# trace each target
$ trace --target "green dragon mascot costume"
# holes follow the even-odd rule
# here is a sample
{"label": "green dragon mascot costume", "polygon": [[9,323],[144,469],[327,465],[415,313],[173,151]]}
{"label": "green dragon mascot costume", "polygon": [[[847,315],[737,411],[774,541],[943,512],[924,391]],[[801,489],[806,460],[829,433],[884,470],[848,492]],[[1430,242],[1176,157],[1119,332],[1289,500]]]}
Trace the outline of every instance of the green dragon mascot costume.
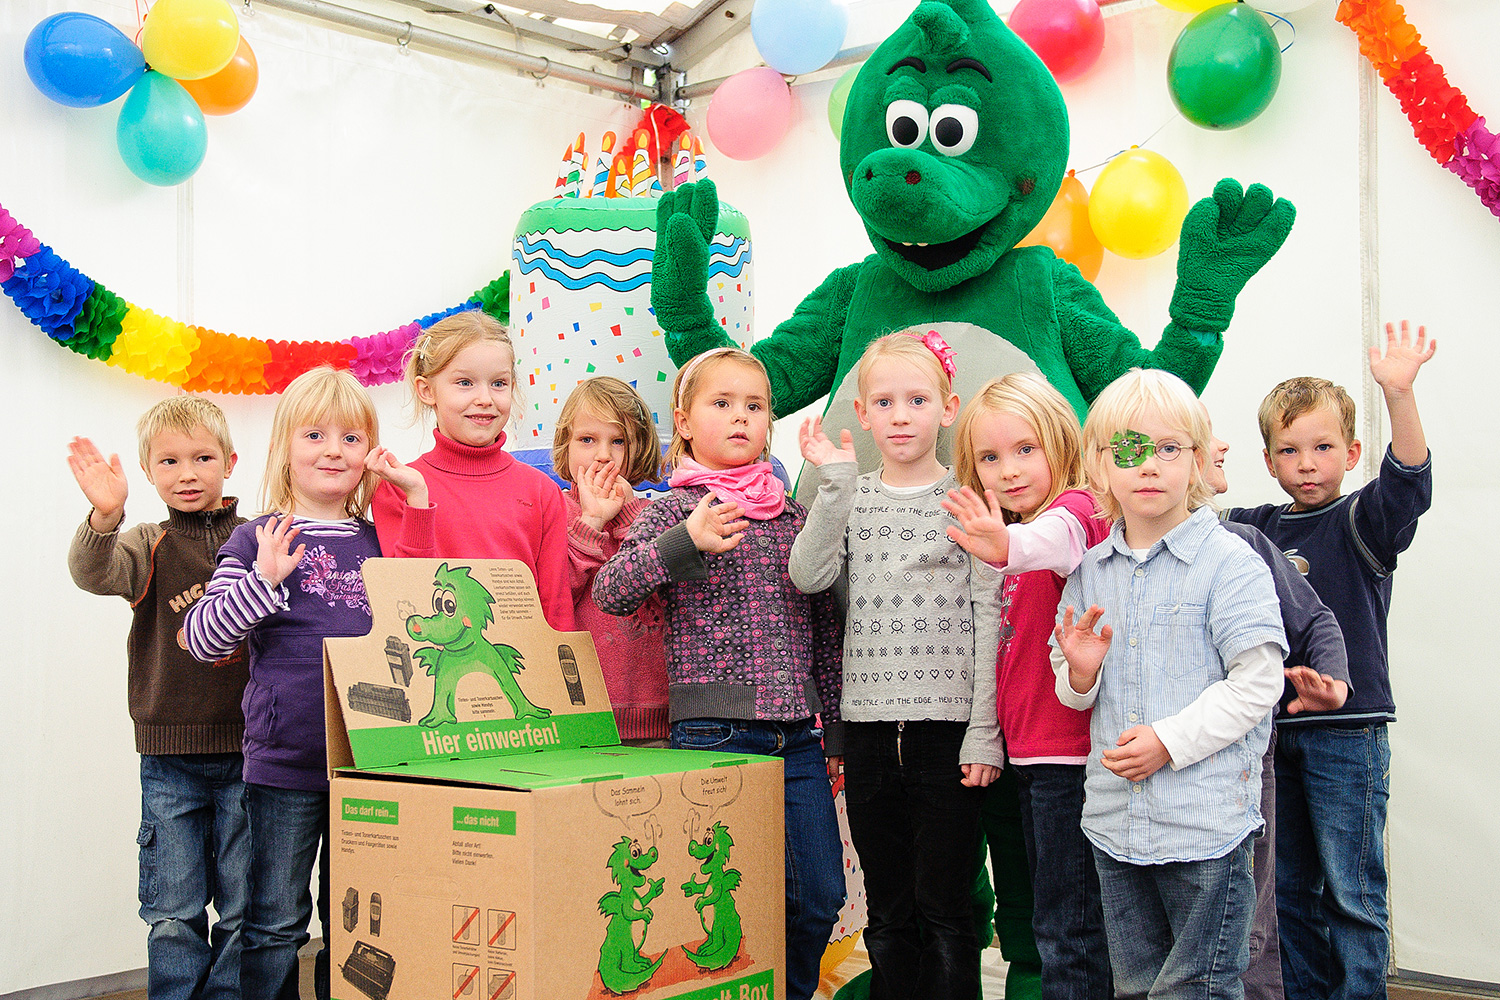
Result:
{"label": "green dragon mascot costume", "polygon": [[[1201,392],[1219,358],[1238,292],[1279,248],[1291,229],[1295,209],[1259,184],[1245,190],[1228,178],[1189,211],[1180,235],[1177,279],[1167,325],[1154,349],[1144,349],[1076,268],[1042,246],[1016,247],[1048,210],[1066,173],[1070,130],[1062,95],[1046,67],[982,0],[926,0],[863,64],[847,100],[839,157],[845,187],[875,250],[865,260],[832,271],[771,335],[750,347],[770,373],[774,411],[779,417],[828,396],[823,422],[833,440],[844,427],[853,431],[863,473],[878,464],[878,453],[853,416],[854,368],[870,340],[917,324],[938,330],[957,353],[956,391],[966,400],[988,379],[1014,371],[1039,371],[1083,415],[1103,387],[1134,366],[1171,370]],[[708,244],[717,223],[718,197],[710,181],[687,185],[660,198],[651,300],[673,362],[680,366],[704,350],[732,343],[715,320],[707,289]],[[1027,966],[1036,954],[1023,901],[1022,913],[997,921],[1007,959]],[[797,492],[807,498],[816,490],[816,470],[805,466]],[[1037,985],[1012,978],[1006,996],[1038,995]],[[952,461],[945,435],[938,457]]]}

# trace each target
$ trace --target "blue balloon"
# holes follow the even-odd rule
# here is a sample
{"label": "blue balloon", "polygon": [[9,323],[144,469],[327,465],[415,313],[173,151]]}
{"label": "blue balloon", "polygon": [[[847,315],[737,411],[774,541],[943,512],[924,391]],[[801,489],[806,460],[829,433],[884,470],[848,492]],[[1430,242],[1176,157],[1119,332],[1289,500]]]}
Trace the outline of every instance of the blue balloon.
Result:
{"label": "blue balloon", "polygon": [[794,75],[812,72],[826,65],[842,48],[848,25],[848,7],[840,0],[756,0],[751,15],[752,36],[759,52],[769,66],[783,74]]}
{"label": "blue balloon", "polygon": [[31,80],[42,93],[56,102],[73,107],[94,107],[113,101],[131,88],[147,69],[142,52],[126,35],[109,23],[93,15],[72,11],[54,14],[43,19],[29,34],[24,47],[24,63]]}
{"label": "blue balloon", "polygon": [[140,179],[154,185],[172,186],[189,179],[203,162],[207,145],[207,130],[203,114],[191,96],[178,82],[155,71],[147,71],[122,105],[117,126],[117,146],[126,166]]}

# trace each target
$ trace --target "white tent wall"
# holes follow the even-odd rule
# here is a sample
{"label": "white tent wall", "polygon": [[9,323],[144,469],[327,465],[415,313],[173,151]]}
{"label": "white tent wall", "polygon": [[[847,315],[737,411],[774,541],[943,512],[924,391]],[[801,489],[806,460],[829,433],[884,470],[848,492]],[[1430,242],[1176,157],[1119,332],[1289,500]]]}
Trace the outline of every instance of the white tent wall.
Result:
{"label": "white tent wall", "polygon": [[[90,11],[124,27],[135,19],[129,0],[10,0],[0,17],[0,202],[84,272],[143,307],[225,331],[276,339],[333,339],[382,331],[461,300],[508,266],[511,230],[522,208],[549,193],[558,159],[573,135],[629,127],[635,112],[610,98],[341,31],[260,6],[242,26],[261,60],[261,90],[244,113],[210,121],[210,158],[188,189],[150,189],[129,176],[113,148],[114,107],[84,112],[49,104],[26,80],[19,51],[39,19],[64,8]],[[1426,157],[1388,92],[1373,88],[1371,219],[1361,223],[1361,61],[1351,32],[1332,21],[1333,0],[1300,11],[1277,101],[1252,125],[1216,134],[1173,120],[1149,142],[1181,169],[1195,198],[1225,175],[1264,182],[1299,205],[1299,221],[1286,247],[1243,294],[1207,399],[1228,442],[1233,504],[1279,499],[1260,459],[1254,407],[1270,385],[1293,374],[1320,373],[1348,385],[1366,410],[1362,281],[1376,283],[1378,316],[1423,320],[1444,343],[1417,385],[1435,461],[1436,502],[1401,566],[1391,624],[1392,670],[1402,721],[1394,727],[1390,838],[1396,961],[1406,971],[1500,983],[1500,878],[1486,861],[1500,852],[1500,793],[1481,740],[1497,704],[1487,632],[1471,613],[1498,600],[1496,538],[1459,528],[1483,522],[1500,493],[1481,404],[1500,358],[1491,308],[1478,293],[1500,270],[1496,222],[1461,183]],[[161,517],[162,506],[134,464],[134,418],[170,389],[58,349],[7,303],[0,307],[0,426],[11,427],[12,488],[0,505],[13,534],[0,600],[13,609],[0,712],[0,750],[8,764],[0,839],[0,994],[142,967],[144,928],[134,914],[138,783],[124,688],[125,602],[82,595],[66,576],[65,550],[86,508],[63,462],[68,438],[87,433],[131,470],[130,521]],[[829,270],[867,255],[868,241],[843,192],[825,111],[830,79],[796,86],[800,117],[776,151],[750,164],[708,154],[723,197],[749,215],[756,244],[756,333],[768,333]],[[1165,56],[1186,18],[1156,5],[1112,7],[1105,56],[1091,75],[1065,88],[1073,121],[1072,165],[1083,169],[1146,137],[1174,115],[1163,84]],[[1411,0],[1407,14],[1479,112],[1500,107],[1500,85],[1486,56],[1500,29],[1500,10],[1485,0]],[[1150,344],[1166,321],[1175,254],[1142,262],[1108,258],[1098,283],[1112,307]],[[273,400],[223,397],[242,461],[229,485],[254,511]],[[422,448],[424,431],[408,426],[400,388],[375,389],[386,441],[408,455]],[[857,44],[863,10],[888,27],[911,6],[873,0],[853,6]],[[781,422],[775,450],[795,469],[795,422]],[[1362,272],[1361,239],[1378,228],[1377,258]],[[749,54],[735,64],[699,67],[698,80],[753,64]],[[700,130],[707,100],[688,113]]]}

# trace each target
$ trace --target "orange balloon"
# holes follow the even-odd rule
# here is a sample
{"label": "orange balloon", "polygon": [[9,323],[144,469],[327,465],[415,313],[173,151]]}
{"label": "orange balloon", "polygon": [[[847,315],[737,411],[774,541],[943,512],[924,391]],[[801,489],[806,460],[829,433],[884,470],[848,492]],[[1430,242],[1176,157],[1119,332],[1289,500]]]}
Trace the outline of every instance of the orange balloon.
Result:
{"label": "orange balloon", "polygon": [[240,36],[237,48],[229,63],[217,73],[204,78],[179,81],[206,115],[228,115],[240,110],[248,103],[258,87],[258,62],[247,41]]}
{"label": "orange balloon", "polygon": [[1035,228],[1017,246],[1045,245],[1053,249],[1057,256],[1073,264],[1087,280],[1094,281],[1102,266],[1103,248],[1090,223],[1088,211],[1088,192],[1070,169],[1050,208]]}

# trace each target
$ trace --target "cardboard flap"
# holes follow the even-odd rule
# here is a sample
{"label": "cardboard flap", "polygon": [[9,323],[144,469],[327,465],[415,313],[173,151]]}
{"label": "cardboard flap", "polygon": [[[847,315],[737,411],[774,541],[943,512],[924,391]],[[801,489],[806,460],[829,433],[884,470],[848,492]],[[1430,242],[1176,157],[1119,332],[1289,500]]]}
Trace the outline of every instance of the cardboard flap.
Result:
{"label": "cardboard flap", "polygon": [[330,747],[349,748],[332,767],[351,763],[362,769],[420,761],[486,758],[534,751],[618,745],[619,739],[592,638],[587,632],[558,633],[544,620],[534,580],[526,564],[513,560],[370,559],[362,569],[373,617],[372,633],[364,637],[325,639],[326,672],[330,689],[326,715]]}

